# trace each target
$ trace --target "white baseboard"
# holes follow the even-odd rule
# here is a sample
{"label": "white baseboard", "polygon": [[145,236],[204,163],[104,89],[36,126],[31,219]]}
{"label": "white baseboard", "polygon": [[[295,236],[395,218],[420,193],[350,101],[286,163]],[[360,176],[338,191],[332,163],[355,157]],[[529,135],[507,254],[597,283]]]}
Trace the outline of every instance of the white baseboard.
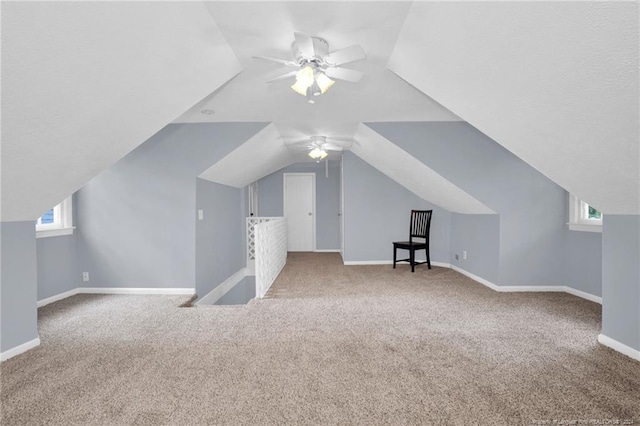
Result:
{"label": "white baseboard", "polygon": [[596,303],[602,304],[602,298],[567,286],[500,286],[493,283],[454,265],[451,265],[451,269],[455,270],[460,273],[490,288],[495,291],[502,292],[565,292]]}
{"label": "white baseboard", "polygon": [[497,291],[502,292],[566,292],[564,286],[499,286]]}
{"label": "white baseboard", "polygon": [[[368,261],[343,261],[344,266],[363,265],[392,265],[394,261],[390,260]],[[451,264],[442,262],[435,261],[431,261],[432,266],[449,268]],[[421,259],[417,261],[422,261]]]}
{"label": "white baseboard", "polygon": [[78,293],[89,294],[117,294],[140,295],[192,295],[195,293],[195,289],[191,288],[120,288],[98,287],[82,287],[78,289]]}
{"label": "white baseboard", "polygon": [[495,291],[500,291],[500,286],[497,285],[485,279],[467,271],[454,265],[451,265],[450,268],[458,272],[487,287]]}
{"label": "white baseboard", "polygon": [[45,306],[49,304],[75,295],[79,293],[79,289],[77,288],[69,291],[58,294],[38,301],[37,303],[37,307],[39,308]]}
{"label": "white baseboard", "polygon": [[40,340],[38,336],[37,338],[15,347],[4,352],[0,353],[0,361],[5,361],[13,357],[23,353],[31,349],[40,345]]}
{"label": "white baseboard", "polygon": [[317,249],[313,251],[317,253],[339,253],[342,251],[339,249]]}
{"label": "white baseboard", "polygon": [[343,264],[347,266],[358,265],[386,265],[394,263],[391,261],[381,260],[379,261],[343,261]]}
{"label": "white baseboard", "polygon": [[640,351],[626,345],[603,334],[599,334],[598,339],[599,343],[625,355],[637,361],[640,361]]}
{"label": "white baseboard", "polygon": [[500,286],[474,274],[459,267],[452,264],[450,268],[497,292],[565,292],[565,286]]}
{"label": "white baseboard", "polygon": [[152,295],[193,295],[195,291],[194,289],[186,288],[107,288],[103,287],[99,288],[85,287],[81,287],[38,301],[36,306],[39,308],[66,298],[79,294],[113,294]]}
{"label": "white baseboard", "polygon": [[247,268],[242,268],[207,294],[197,300],[194,304],[197,305],[202,304],[206,304],[210,305],[214,304],[226,294],[230,290],[244,278],[249,275],[247,273]]}
{"label": "white baseboard", "polygon": [[602,305],[602,297],[596,296],[586,292],[572,288],[567,286],[568,287],[564,287],[565,291],[570,294]]}

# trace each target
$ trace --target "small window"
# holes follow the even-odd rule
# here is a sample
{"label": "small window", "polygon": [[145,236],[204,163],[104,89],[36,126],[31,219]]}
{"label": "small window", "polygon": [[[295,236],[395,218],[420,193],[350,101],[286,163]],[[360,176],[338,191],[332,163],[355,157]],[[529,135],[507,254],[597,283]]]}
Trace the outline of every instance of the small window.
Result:
{"label": "small window", "polygon": [[584,201],[573,195],[570,195],[570,216],[568,225],[569,225],[570,230],[578,231],[597,232],[602,232],[602,213],[593,206],[590,205]]}
{"label": "small window", "polygon": [[59,204],[49,210],[40,217],[36,222],[36,237],[38,238],[73,234],[72,197],[69,197]]}

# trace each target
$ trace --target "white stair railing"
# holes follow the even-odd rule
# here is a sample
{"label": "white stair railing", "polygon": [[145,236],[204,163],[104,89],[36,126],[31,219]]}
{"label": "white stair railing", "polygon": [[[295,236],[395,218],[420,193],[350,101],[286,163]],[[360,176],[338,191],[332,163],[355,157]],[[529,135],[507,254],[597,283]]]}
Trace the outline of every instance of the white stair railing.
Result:
{"label": "white stair railing", "polygon": [[255,259],[255,239],[254,226],[261,223],[270,221],[276,219],[280,219],[280,217],[255,217],[247,217],[246,220],[247,242],[247,261],[252,263]]}
{"label": "white stair railing", "polygon": [[256,287],[256,298],[263,298],[285,265],[287,258],[287,230],[285,218],[268,218],[269,220],[261,221],[253,226],[254,240],[255,273]]}

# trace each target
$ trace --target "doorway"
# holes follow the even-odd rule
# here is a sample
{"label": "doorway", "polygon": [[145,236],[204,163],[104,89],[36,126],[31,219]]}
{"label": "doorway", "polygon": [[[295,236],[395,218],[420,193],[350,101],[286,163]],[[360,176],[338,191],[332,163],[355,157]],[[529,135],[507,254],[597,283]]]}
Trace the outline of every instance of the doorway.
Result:
{"label": "doorway", "polygon": [[287,220],[287,233],[288,251],[292,252],[315,251],[315,173],[283,173],[283,180],[284,187],[283,194],[283,208],[284,216]]}

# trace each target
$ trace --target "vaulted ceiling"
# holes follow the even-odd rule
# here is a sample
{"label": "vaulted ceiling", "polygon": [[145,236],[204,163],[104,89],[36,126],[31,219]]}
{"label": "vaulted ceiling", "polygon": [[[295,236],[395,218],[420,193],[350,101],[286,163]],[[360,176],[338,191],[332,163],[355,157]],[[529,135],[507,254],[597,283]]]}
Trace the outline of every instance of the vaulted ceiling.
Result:
{"label": "vaulted ceiling", "polygon": [[124,156],[182,113],[241,71],[241,66],[203,4],[196,2],[2,2],[2,198],[1,221],[33,220],[77,190],[93,177]]}
{"label": "vaulted ceiling", "polygon": [[412,5],[388,64],[389,68],[563,187],[601,210],[611,214],[640,214],[639,69],[639,2],[551,2],[417,2]]}
{"label": "vaulted ceiling", "polygon": [[[315,134],[370,140],[370,146],[354,144],[354,151],[390,175],[396,174],[387,158],[368,148],[378,144],[404,156],[363,128],[360,122],[466,120],[562,186],[608,213],[640,213],[638,125],[638,5],[634,2],[593,3],[561,2],[220,2],[2,3],[2,203],[2,221],[34,219],[170,122],[259,121],[274,123],[202,175],[240,186],[297,159],[283,143]],[[327,39],[331,51],[360,43],[368,59],[346,66],[366,73],[360,84],[338,82],[312,106],[288,87],[293,81],[265,82],[287,69],[251,58],[254,54],[290,59],[294,30]],[[475,204],[443,181],[437,198],[454,209]],[[418,179],[396,175],[410,189],[430,172],[422,170]],[[487,212],[480,202],[472,212]]]}

